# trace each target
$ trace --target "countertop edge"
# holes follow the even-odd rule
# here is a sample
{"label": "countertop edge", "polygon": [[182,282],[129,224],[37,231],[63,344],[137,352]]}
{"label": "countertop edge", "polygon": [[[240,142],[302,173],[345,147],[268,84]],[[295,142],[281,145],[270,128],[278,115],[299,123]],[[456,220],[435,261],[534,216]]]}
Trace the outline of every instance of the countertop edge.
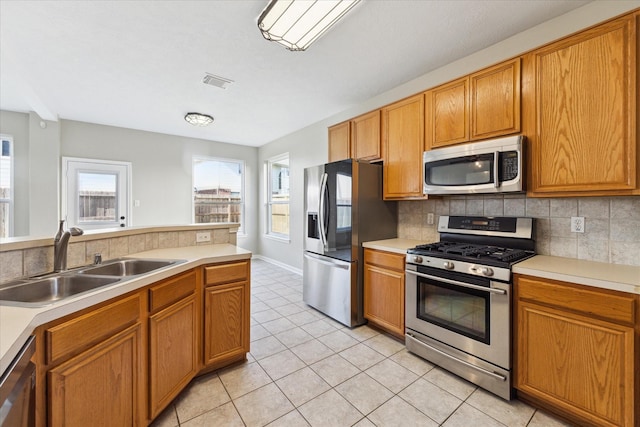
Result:
{"label": "countertop edge", "polygon": [[520,274],[600,288],[636,294],[640,294],[640,267],[622,265],[544,255],[539,255],[515,264],[512,271],[516,274]]}
{"label": "countertop edge", "polygon": [[395,239],[388,239],[373,241],[363,242],[362,245],[365,249],[366,248],[384,251],[401,254],[406,254],[407,250],[416,246],[417,245],[432,242],[426,242],[421,240],[394,238]]}
{"label": "countertop edge", "polygon": [[214,245],[159,249],[127,255],[126,258],[180,259],[186,261],[165,269],[136,277],[122,282],[112,287],[107,287],[44,307],[32,308],[9,306],[0,306],[0,375],[3,374],[28,338],[38,326],[86,308],[109,300],[144,287],[183,272],[206,264],[246,259],[251,259],[251,252],[231,244],[214,244]]}

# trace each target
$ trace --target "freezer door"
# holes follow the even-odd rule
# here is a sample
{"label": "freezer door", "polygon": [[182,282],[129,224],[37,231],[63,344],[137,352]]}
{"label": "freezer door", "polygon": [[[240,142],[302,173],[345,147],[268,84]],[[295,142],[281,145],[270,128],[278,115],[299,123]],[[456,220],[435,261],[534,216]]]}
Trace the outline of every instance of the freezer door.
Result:
{"label": "freezer door", "polygon": [[357,292],[357,264],[353,262],[346,262],[311,253],[305,251],[303,267],[303,301],[313,307],[347,326],[352,327],[364,323],[362,309],[361,292]]}

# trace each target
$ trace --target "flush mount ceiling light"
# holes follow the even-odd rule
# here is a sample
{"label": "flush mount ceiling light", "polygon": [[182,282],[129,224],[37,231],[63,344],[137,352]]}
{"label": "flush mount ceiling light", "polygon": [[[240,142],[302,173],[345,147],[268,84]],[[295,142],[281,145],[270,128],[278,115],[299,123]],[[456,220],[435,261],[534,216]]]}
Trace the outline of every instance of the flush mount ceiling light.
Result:
{"label": "flush mount ceiling light", "polygon": [[213,117],[203,114],[194,112],[190,112],[185,115],[184,119],[192,125],[197,126],[203,127],[208,125],[214,121]]}
{"label": "flush mount ceiling light", "polygon": [[271,0],[258,19],[258,26],[265,39],[279,43],[292,51],[304,51],[361,0]]}

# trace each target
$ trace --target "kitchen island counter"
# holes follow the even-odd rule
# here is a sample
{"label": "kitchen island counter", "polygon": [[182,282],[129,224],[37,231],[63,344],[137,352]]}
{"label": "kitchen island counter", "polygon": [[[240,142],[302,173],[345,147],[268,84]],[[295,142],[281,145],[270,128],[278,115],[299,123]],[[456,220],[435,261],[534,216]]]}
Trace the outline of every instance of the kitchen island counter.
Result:
{"label": "kitchen island counter", "polygon": [[186,261],[167,268],[134,277],[111,286],[106,286],[84,294],[68,298],[43,307],[32,308],[0,305],[0,375],[5,371],[24,343],[33,332],[37,326],[141,288],[188,270],[207,264],[238,260],[251,258],[251,252],[231,244],[214,244],[208,245],[161,249],[151,250],[127,255],[126,258],[169,259],[178,259]]}

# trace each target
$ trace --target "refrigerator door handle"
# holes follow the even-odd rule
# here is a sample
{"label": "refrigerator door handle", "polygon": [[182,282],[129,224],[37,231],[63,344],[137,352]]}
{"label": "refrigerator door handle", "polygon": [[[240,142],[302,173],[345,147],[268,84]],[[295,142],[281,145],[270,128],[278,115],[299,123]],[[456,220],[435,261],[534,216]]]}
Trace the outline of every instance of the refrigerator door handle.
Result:
{"label": "refrigerator door handle", "polygon": [[321,180],[319,200],[320,200],[319,213],[318,212],[319,217],[320,237],[322,245],[326,250],[327,242],[327,231],[325,225],[325,191],[326,193],[328,175],[327,173],[323,173]]}
{"label": "refrigerator door handle", "polygon": [[315,255],[308,253],[304,253],[304,257],[311,259],[322,264],[328,265],[333,267],[342,269],[347,270],[350,268],[350,263],[343,262],[336,260],[328,259],[327,257],[323,257]]}

